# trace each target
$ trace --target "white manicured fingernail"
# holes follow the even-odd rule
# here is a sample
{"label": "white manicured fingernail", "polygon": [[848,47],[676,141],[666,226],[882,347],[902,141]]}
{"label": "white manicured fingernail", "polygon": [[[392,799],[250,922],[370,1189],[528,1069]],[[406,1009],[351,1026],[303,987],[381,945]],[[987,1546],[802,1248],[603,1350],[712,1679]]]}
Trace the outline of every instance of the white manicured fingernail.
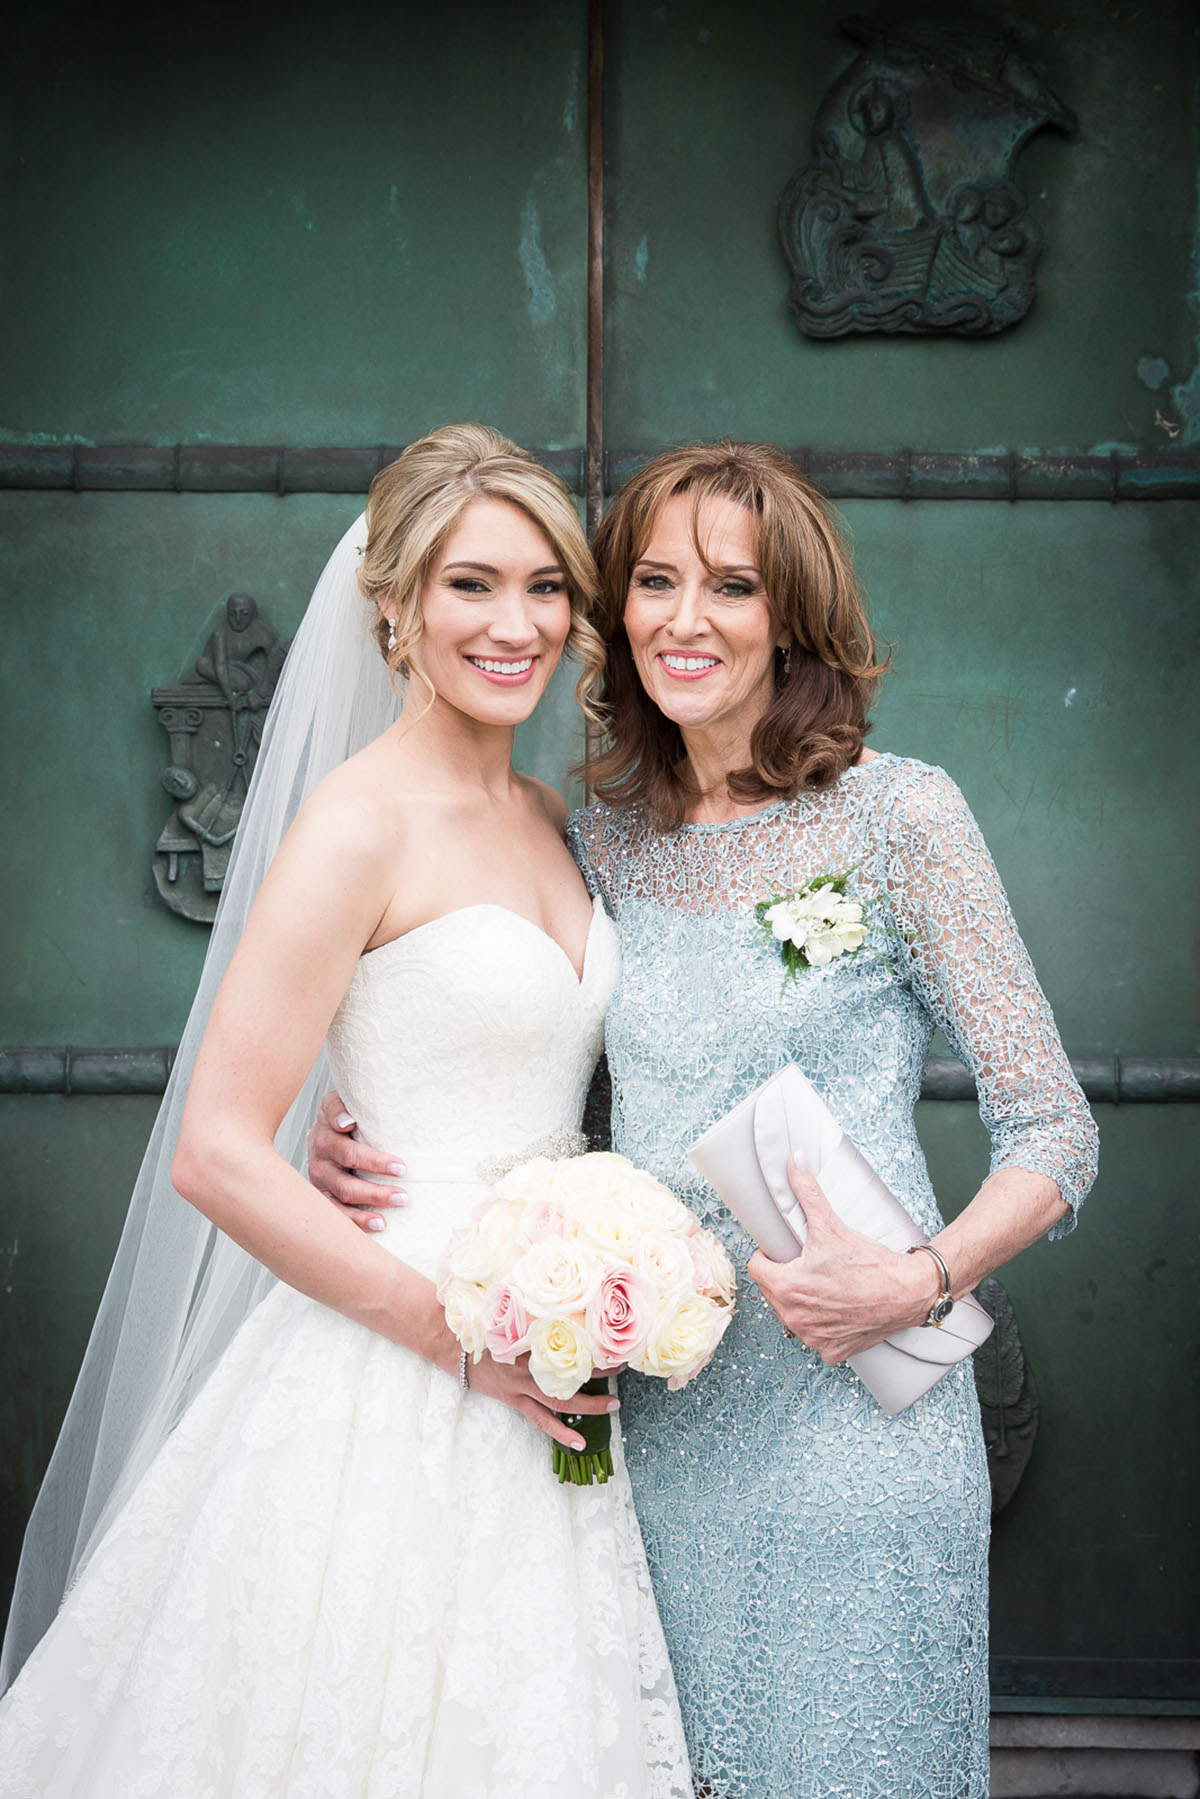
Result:
{"label": "white manicured fingernail", "polygon": [[405,1162],[397,1161],[387,1164],[387,1173],[396,1177],[404,1177],[407,1171]]}
{"label": "white manicured fingernail", "polygon": [[384,1221],[378,1217],[373,1217],[367,1221],[367,1229],[372,1232],[382,1231],[384,1228]]}
{"label": "white manicured fingernail", "polygon": [[355,1123],[354,1118],[348,1113],[344,1112],[335,1120],[336,1128],[344,1130],[353,1127]]}
{"label": "white manicured fingernail", "polygon": [[808,1160],[802,1151],[797,1150],[792,1152],[790,1160],[795,1171],[800,1174],[809,1173],[810,1167]]}

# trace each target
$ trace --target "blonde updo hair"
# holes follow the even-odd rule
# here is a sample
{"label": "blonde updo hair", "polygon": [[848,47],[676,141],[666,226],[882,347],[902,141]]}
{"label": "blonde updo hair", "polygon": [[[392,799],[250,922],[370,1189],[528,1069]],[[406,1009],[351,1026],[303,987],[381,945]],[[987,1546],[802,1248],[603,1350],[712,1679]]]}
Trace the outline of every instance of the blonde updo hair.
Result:
{"label": "blonde updo hair", "polygon": [[571,609],[571,625],[564,652],[583,665],[576,693],[587,711],[590,692],[598,684],[605,657],[601,641],[590,620],[598,592],[596,569],[570,493],[563,482],[517,445],[490,427],[470,423],[443,427],[407,447],[398,459],[380,471],[370,485],[366,509],[367,541],[357,580],[363,595],[377,605],[395,604],[395,647],[388,648],[389,622],[381,609],[375,636],[394,680],[414,672],[410,657],[424,630],[419,598],[424,581],[465,507],[479,497],[504,501],[520,508],[546,536],[564,570]]}

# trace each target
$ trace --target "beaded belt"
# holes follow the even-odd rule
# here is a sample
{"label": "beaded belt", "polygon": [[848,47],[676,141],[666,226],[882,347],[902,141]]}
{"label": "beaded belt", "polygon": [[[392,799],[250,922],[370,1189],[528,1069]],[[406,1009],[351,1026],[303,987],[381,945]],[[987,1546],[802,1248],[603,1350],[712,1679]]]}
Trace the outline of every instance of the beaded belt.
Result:
{"label": "beaded belt", "polygon": [[379,1185],[450,1184],[492,1186],[517,1167],[536,1158],[558,1159],[583,1154],[588,1146],[585,1134],[571,1127],[561,1126],[544,1133],[515,1151],[501,1156],[488,1157],[474,1163],[441,1157],[406,1156],[407,1174],[396,1181],[378,1180]]}

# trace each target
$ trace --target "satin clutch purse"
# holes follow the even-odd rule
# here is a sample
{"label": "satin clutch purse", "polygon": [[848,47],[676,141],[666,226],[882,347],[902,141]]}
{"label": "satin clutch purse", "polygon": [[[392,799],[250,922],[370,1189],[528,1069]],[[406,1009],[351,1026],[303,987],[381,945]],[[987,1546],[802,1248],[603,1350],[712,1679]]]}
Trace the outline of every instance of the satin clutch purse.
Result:
{"label": "satin clutch purse", "polygon": [[[762,1251],[774,1261],[789,1261],[800,1255],[807,1233],[806,1219],[786,1177],[789,1154],[801,1151],[839,1218],[848,1226],[900,1253],[928,1238],[842,1130],[810,1082],[795,1065],[787,1065],[696,1140],[687,1155]],[[903,1328],[869,1349],[849,1358],[849,1364],[887,1414],[895,1416],[930,1389],[947,1371],[982,1344],[993,1329],[992,1319],[972,1295],[957,1300],[942,1325]]]}

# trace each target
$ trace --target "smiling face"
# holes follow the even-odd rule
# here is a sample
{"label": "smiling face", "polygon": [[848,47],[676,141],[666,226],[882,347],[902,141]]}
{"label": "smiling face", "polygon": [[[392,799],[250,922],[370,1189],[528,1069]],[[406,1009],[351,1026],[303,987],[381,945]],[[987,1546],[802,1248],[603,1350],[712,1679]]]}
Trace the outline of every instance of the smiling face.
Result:
{"label": "smiling face", "polygon": [[703,501],[696,516],[693,499],[685,491],[663,504],[644,548],[633,567],[624,614],[625,628],[640,681],[657,707],[685,733],[717,737],[734,760],[744,759],[752,730],[769,705],[774,694],[774,651],[784,636],[774,622],[758,559],[756,518],[733,500],[715,497]]}
{"label": "smiling face", "polygon": [[419,593],[423,632],[411,655],[412,668],[427,679],[437,694],[437,703],[483,723],[513,726],[529,716],[549,681],[571,630],[571,615],[566,573],[547,537],[521,508],[506,501],[480,497],[464,507],[427,573]]}

